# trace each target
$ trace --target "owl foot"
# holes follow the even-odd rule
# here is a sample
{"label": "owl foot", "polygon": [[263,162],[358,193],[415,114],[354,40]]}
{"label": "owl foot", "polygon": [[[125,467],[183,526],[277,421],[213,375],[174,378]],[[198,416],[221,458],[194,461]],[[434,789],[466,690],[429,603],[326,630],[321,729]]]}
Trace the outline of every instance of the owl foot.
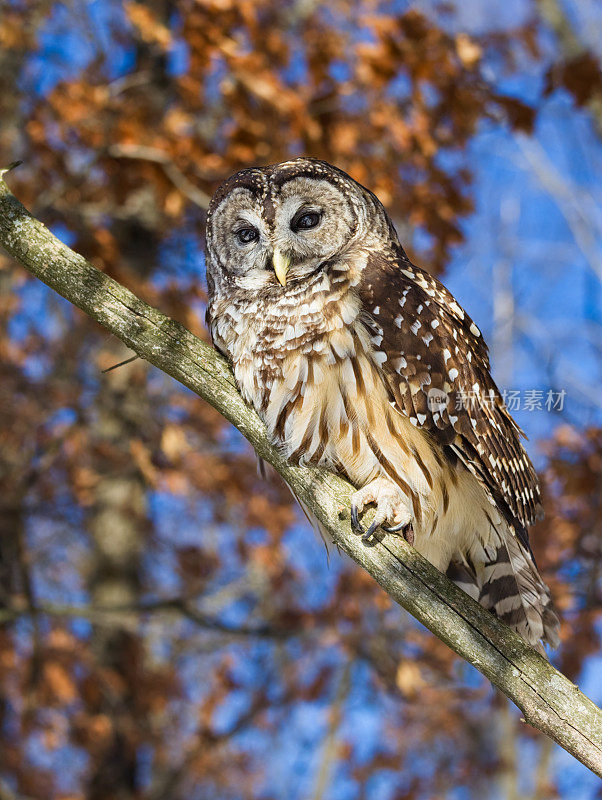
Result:
{"label": "owl foot", "polygon": [[[362,536],[362,541],[370,544],[374,543],[372,538],[378,526],[388,533],[402,532],[407,541],[413,543],[414,535],[411,527],[412,515],[408,500],[400,488],[391,481],[385,478],[377,478],[353,494],[351,500],[351,527],[355,533]],[[365,530],[358,518],[365,506],[372,503],[376,505],[375,517],[369,527]]]}

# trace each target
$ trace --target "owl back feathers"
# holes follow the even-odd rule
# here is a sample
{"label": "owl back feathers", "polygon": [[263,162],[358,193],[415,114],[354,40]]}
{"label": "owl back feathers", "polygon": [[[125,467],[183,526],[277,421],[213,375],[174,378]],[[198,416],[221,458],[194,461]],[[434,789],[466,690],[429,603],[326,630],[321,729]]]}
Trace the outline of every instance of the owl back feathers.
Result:
{"label": "owl back feathers", "polygon": [[384,254],[370,254],[358,289],[369,324],[378,333],[373,339],[374,347],[384,354],[383,369],[396,402],[415,425],[428,431],[441,446],[452,445],[459,458],[485,485],[511,523],[518,522],[519,535],[541,515],[541,500],[536,473],[520,441],[521,431],[508,413],[500,392],[491,376],[487,348],[479,329],[442,284],[423,270],[411,265],[400,248],[388,257]]}

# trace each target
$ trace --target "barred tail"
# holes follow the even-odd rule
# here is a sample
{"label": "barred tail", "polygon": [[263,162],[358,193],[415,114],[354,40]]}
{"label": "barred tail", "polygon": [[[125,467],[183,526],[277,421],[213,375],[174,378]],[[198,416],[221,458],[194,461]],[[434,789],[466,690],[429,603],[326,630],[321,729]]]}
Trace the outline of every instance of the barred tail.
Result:
{"label": "barred tail", "polygon": [[532,646],[543,652],[542,642],[557,648],[559,641],[558,634],[559,620],[553,608],[548,588],[543,581],[529,552],[520,542],[512,530],[508,530],[502,543],[496,547],[485,547],[486,560],[476,565],[465,561],[453,561],[447,571],[448,576],[461,588],[512,628]]}

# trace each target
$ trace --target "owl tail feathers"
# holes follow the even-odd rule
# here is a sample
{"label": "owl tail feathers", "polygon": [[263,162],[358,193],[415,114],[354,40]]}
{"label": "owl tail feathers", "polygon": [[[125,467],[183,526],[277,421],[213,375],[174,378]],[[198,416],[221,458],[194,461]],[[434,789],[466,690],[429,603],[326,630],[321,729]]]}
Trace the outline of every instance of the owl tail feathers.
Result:
{"label": "owl tail feathers", "polygon": [[530,554],[518,540],[514,532],[509,530],[503,543],[496,547],[485,547],[486,559],[477,564],[453,561],[447,571],[448,576],[461,588],[513,629],[526,641],[545,656],[543,644],[548,644],[554,649],[559,643],[558,631],[559,621],[551,602],[549,591],[538,572]]}

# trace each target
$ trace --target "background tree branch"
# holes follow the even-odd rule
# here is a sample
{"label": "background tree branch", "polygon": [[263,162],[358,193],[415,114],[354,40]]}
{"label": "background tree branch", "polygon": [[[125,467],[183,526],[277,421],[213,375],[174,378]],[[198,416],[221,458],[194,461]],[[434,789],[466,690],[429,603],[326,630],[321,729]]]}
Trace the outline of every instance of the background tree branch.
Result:
{"label": "background tree branch", "polygon": [[340,478],[323,471],[290,465],[270,444],[264,426],[255,412],[242,401],[227,363],[214,350],[183,327],[143,301],[60,242],[44,225],[34,218],[10,192],[0,173],[0,245],[29,271],[110,331],[140,356],[167,373],[206,400],[242,432],[262,458],[271,463],[328,530],[335,544],[369,572],[391,597],[503,691],[522,710],[526,721],[548,735],[598,775],[602,777],[602,712],[566,678],[508,628],[466,595],[399,537],[390,537],[370,548],[351,532],[348,510],[352,487]]}

